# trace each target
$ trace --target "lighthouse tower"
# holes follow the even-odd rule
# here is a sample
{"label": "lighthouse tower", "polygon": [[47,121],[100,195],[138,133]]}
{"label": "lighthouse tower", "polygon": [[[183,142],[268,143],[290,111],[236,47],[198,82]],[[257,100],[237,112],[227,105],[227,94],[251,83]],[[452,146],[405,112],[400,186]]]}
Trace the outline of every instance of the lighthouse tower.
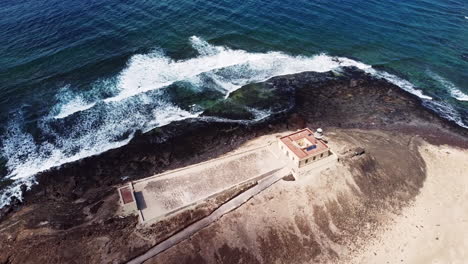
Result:
{"label": "lighthouse tower", "polygon": [[320,140],[323,139],[324,135],[323,134],[323,130],[320,128],[319,128],[314,132],[314,136],[315,138]]}

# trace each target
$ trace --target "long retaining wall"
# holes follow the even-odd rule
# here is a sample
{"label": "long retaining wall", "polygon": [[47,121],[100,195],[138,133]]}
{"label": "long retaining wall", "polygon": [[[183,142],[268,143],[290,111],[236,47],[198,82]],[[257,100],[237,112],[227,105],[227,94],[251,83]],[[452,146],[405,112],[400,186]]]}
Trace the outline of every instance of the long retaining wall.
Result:
{"label": "long retaining wall", "polygon": [[285,166],[285,162],[277,157],[271,143],[237,153],[156,175],[147,178],[134,181],[131,184],[138,207],[137,211],[141,223],[150,224],[214,197],[239,186],[248,183],[256,182]]}

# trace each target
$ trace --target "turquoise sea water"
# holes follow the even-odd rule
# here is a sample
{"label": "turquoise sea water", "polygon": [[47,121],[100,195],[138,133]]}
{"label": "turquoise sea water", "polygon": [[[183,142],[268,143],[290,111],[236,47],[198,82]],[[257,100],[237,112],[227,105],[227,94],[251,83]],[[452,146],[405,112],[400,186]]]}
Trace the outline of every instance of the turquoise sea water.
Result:
{"label": "turquoise sea water", "polygon": [[[5,0],[0,2],[0,116],[0,178],[13,180],[10,191],[0,191],[0,207],[19,191],[18,184],[31,182],[31,176],[40,171],[126,144],[136,130],[144,131],[181,119],[198,116],[207,106],[226,97],[230,92],[247,83],[264,80],[277,75],[305,71],[327,71],[345,65],[353,65],[393,82],[425,99],[424,104],[462,126],[468,126],[468,3],[464,0],[440,0],[410,1],[382,0],[358,1],[354,0],[278,1],[153,1],[67,0],[21,1]],[[255,113],[259,119],[270,113]]]}

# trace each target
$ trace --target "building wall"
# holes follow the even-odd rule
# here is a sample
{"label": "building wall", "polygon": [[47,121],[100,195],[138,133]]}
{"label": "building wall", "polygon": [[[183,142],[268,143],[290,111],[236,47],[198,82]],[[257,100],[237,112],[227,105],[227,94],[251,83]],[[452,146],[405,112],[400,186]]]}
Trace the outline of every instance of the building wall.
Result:
{"label": "building wall", "polygon": [[291,150],[280,140],[278,140],[278,145],[280,150],[295,166],[299,167],[299,160]]}
{"label": "building wall", "polygon": [[328,149],[322,152],[315,155],[302,160],[299,160],[295,155],[282,141],[278,139],[278,145],[280,150],[293,164],[299,168],[303,167],[312,163],[316,161],[320,160],[329,156],[333,153]]}
{"label": "building wall", "polygon": [[314,162],[322,159],[327,157],[331,155],[331,151],[327,149],[327,150],[323,151],[325,152],[318,153],[315,155],[302,160],[299,162],[299,166],[300,168],[308,165]]}
{"label": "building wall", "polygon": [[313,162],[309,162],[307,166],[303,166],[300,168],[293,168],[292,171],[293,176],[297,179],[301,178],[301,177],[309,175],[311,173],[315,173],[319,172],[324,169],[328,168],[336,164],[338,158],[331,150],[327,153],[327,155],[324,154],[323,158],[317,160]]}

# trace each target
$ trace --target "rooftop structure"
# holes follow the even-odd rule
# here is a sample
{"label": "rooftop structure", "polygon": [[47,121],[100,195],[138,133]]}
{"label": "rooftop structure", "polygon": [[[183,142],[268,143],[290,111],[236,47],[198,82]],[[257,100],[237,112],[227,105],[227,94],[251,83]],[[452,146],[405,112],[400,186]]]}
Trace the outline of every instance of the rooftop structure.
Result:
{"label": "rooftop structure", "polygon": [[119,196],[121,205],[123,206],[123,212],[127,214],[132,213],[137,211],[137,205],[136,200],[134,194],[133,187],[134,186],[130,183],[118,189]]}
{"label": "rooftop structure", "polygon": [[303,171],[308,168],[305,166],[312,164],[333,154],[327,144],[322,140],[323,136],[323,132],[322,129],[318,129],[315,133],[308,128],[306,128],[279,138],[278,142],[280,150],[289,158],[292,166],[293,173]]}

